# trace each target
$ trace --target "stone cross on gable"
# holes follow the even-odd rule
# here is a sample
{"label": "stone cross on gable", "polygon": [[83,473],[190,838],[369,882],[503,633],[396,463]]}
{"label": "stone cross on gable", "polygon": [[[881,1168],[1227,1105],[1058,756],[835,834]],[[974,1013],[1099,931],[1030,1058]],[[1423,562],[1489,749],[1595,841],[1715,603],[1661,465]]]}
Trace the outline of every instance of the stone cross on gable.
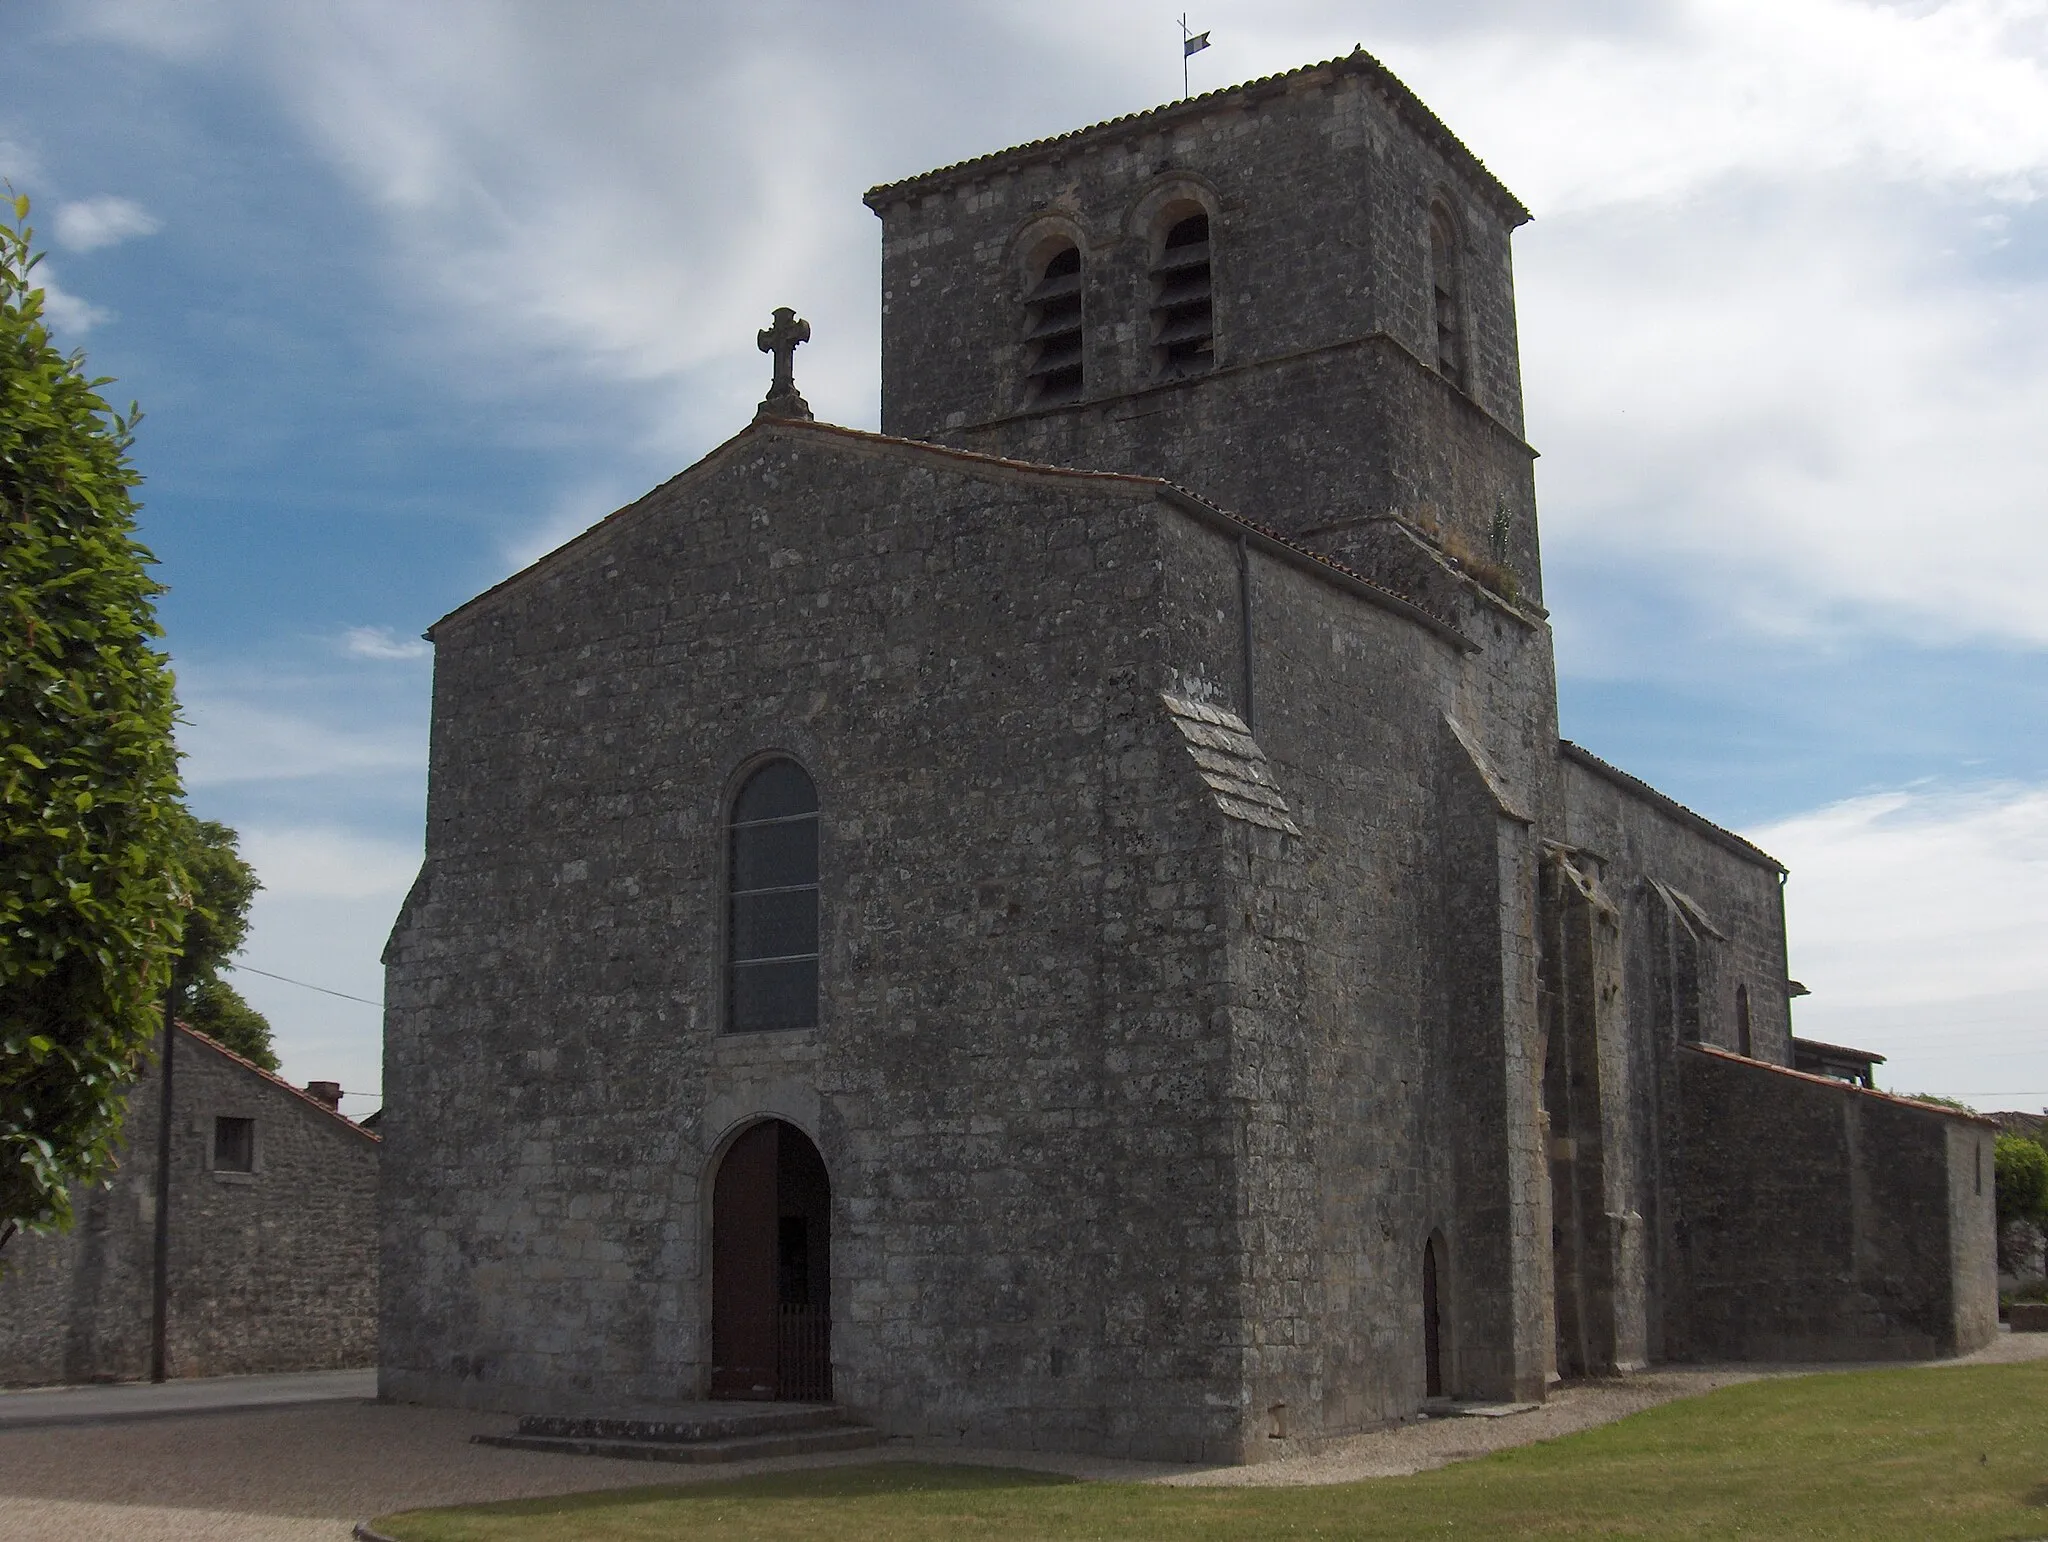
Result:
{"label": "stone cross on gable", "polygon": [[810,340],[811,330],[809,322],[796,317],[792,308],[784,306],[774,309],[772,326],[757,333],[760,351],[774,355],[774,370],[770,392],[758,407],[756,417],[811,420],[813,416],[807,404],[795,388],[793,377],[793,356],[795,347]]}

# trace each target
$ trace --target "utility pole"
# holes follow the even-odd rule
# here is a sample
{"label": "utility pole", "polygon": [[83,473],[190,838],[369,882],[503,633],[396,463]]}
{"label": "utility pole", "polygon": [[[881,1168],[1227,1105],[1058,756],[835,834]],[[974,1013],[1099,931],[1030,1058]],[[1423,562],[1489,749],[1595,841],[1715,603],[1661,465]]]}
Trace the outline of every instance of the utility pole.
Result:
{"label": "utility pole", "polygon": [[174,976],[163,997],[163,1013],[155,1186],[150,1381],[160,1383],[167,1379],[167,1350],[172,1139],[175,1008],[178,994]]}

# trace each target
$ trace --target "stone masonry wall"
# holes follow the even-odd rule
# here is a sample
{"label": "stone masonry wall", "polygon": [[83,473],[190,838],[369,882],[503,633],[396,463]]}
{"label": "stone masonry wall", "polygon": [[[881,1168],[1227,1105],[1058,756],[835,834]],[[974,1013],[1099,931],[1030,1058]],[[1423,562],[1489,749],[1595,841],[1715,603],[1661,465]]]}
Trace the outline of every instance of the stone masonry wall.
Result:
{"label": "stone masonry wall", "polygon": [[[1468,618],[1489,645],[1477,650],[1364,600],[1295,563],[1236,546],[1223,529],[1182,521],[1168,529],[1166,658],[1177,673],[1240,712],[1245,707],[1239,560],[1250,564],[1255,730],[1303,834],[1286,841],[1248,830],[1230,867],[1244,874],[1225,910],[1236,920],[1228,1001],[1241,1073],[1250,1324],[1257,1348],[1247,1400],[1256,1409],[1284,1405],[1289,1441],[1336,1435],[1411,1414],[1423,1398],[1422,1250],[1433,1232],[1444,1241],[1449,1382],[1463,1395],[1508,1396],[1540,1391],[1546,1293],[1534,1035],[1533,934],[1514,900],[1531,885],[1529,820],[1504,816],[1490,791],[1469,808],[1445,786],[1443,717],[1454,709],[1481,725],[1525,806],[1540,807],[1554,728],[1546,710],[1547,649],[1528,649],[1525,629]],[[1482,975],[1493,983],[1483,1002],[1455,995]]]}
{"label": "stone masonry wall", "polygon": [[[1739,1050],[1738,988],[1746,993],[1751,1023],[1751,1054],[1773,1065],[1791,1064],[1781,870],[1766,856],[1670,807],[1623,776],[1568,751],[1560,759],[1567,809],[1566,840],[1580,850],[1621,912],[1626,1053],[1620,1079],[1633,1093],[1616,1111],[1613,1154],[1632,1175],[1620,1213],[1638,1215],[1623,1228],[1640,1261],[1646,1341],[1652,1360],[1679,1353],[1664,1316],[1681,1240],[1674,1196],[1688,1124],[1681,1114],[1679,1046],[1691,1040]],[[1689,915],[1665,891],[1675,891],[1697,904],[1700,916]]]}
{"label": "stone masonry wall", "polygon": [[[177,1377],[345,1368],[372,1364],[375,1344],[377,1139],[199,1036],[180,1033],[174,1075],[168,1372]],[[108,1187],[77,1193],[77,1226],[66,1235],[16,1237],[0,1255],[0,1384],[28,1385],[141,1378],[149,1375],[159,1082],[153,1066],[130,1093],[119,1173]],[[222,1115],[255,1120],[255,1172],[213,1170],[214,1119]]]}
{"label": "stone masonry wall", "polygon": [[[818,1143],[833,1185],[832,1310],[838,1397],[901,1435],[1241,1460],[1243,1328],[1226,1026],[1208,1003],[1225,967],[1212,848],[1221,825],[1159,700],[1160,508],[1145,484],[1034,474],[827,429],[789,426],[747,434],[525,578],[439,624],[428,864],[389,951],[383,1384],[388,1396],[513,1409],[674,1402],[703,1394],[708,1357],[707,1208],[716,1155],[749,1119],[786,1117]],[[769,750],[795,754],[815,778],[823,805],[823,1021],[815,1032],[721,1034],[724,805],[748,765]]]}
{"label": "stone masonry wall", "polygon": [[1674,1189],[1680,1239],[1666,1291],[1667,1353],[1674,1359],[1833,1360],[1919,1358],[1967,1353],[1997,1331],[1989,1151],[1996,1132],[1992,1122],[1707,1050],[1687,1049],[1678,1055],[1685,1142]]}

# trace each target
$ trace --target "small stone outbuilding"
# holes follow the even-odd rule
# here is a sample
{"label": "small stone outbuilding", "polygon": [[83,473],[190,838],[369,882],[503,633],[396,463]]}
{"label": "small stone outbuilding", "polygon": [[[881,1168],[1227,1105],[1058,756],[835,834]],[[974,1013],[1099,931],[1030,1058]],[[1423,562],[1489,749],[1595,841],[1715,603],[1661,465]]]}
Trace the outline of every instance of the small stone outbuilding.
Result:
{"label": "small stone outbuilding", "polygon": [[[181,1027],[176,1036],[172,1081],[165,1373],[177,1377],[350,1368],[374,1364],[378,1261],[376,1244],[377,1138],[337,1112],[334,1102],[294,1087],[201,1034]],[[119,1170],[108,1186],[75,1192],[75,1226],[65,1234],[15,1236],[0,1253],[0,1386],[138,1380],[152,1374],[161,1098],[160,1066],[152,1062],[129,1095]]]}

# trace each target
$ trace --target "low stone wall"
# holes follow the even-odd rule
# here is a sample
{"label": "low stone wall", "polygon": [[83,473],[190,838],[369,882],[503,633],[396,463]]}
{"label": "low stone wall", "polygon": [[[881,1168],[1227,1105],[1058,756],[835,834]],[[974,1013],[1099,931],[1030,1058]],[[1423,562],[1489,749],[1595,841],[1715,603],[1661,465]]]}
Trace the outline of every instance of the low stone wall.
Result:
{"label": "low stone wall", "polygon": [[1992,1122],[1698,1046],[1679,1053],[1678,1242],[1667,1268],[1667,1341],[1673,1358],[1697,1360],[1842,1360],[1927,1358],[1965,1353],[1988,1341],[1997,1329]]}

